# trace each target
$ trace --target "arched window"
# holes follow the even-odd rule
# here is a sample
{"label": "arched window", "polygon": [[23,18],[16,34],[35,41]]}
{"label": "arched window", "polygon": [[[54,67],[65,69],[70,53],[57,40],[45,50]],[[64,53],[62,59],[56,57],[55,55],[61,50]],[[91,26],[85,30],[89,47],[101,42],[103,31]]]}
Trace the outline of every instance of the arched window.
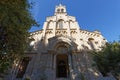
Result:
{"label": "arched window", "polygon": [[60,9],[57,9],[57,12],[60,12]]}
{"label": "arched window", "polygon": [[64,12],[64,9],[61,9],[61,12]]}
{"label": "arched window", "polygon": [[57,29],[62,29],[63,27],[64,20],[63,22],[63,20],[59,20],[57,24]]}
{"label": "arched window", "polygon": [[47,29],[51,29],[53,21],[51,20],[50,20],[47,25]]}
{"label": "arched window", "polygon": [[89,38],[88,41],[90,42],[88,42],[92,49],[95,49],[94,43],[94,39],[93,38]]}

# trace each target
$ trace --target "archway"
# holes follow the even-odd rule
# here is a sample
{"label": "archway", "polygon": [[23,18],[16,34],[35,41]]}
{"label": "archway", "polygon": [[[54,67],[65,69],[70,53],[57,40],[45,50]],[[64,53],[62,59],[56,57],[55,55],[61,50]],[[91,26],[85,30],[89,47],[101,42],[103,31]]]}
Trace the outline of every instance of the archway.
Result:
{"label": "archway", "polygon": [[92,38],[88,38],[89,44],[94,51],[95,48],[94,43],[94,39]]}
{"label": "archway", "polygon": [[56,57],[56,77],[59,78],[67,78],[69,73],[68,60],[68,55],[64,54],[58,54]]}

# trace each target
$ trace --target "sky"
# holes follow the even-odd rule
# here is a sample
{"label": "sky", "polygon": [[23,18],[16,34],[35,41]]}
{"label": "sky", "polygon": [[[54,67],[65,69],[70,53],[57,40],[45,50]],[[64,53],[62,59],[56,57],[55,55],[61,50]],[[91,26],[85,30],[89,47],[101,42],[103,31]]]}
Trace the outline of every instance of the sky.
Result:
{"label": "sky", "polygon": [[41,25],[38,27],[33,26],[29,31],[31,32],[42,29],[43,28],[43,24],[46,20],[46,17],[54,15],[55,7],[61,3],[61,4],[66,6],[67,11],[68,15],[73,16],[75,16],[79,24],[80,28],[80,29],[85,30],[92,31],[96,30],[100,31],[103,36],[110,42],[116,41],[120,40],[120,0],[29,0],[30,4],[32,1],[33,5],[32,8],[30,10],[34,19]]}

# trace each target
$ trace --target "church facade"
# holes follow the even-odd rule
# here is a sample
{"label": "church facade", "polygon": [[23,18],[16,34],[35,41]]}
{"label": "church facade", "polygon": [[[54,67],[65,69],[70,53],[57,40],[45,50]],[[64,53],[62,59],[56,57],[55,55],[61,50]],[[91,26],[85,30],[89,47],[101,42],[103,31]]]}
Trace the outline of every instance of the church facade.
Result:
{"label": "church facade", "polygon": [[30,33],[30,37],[28,38],[32,39],[31,43],[30,44],[30,50],[26,52],[25,60],[24,58],[22,61],[16,62],[20,64],[18,64],[13,67],[13,70],[11,76],[11,80],[19,80],[23,79],[28,78],[31,80],[104,80],[102,74],[94,67],[96,66],[92,66],[93,60],[92,62],[91,56],[88,52],[91,50],[95,50],[97,51],[101,50],[101,47],[105,45],[106,41],[106,40],[101,34],[99,31],[94,31],[92,32],[84,30],[81,30],[79,25],[75,17],[67,15],[66,7],[60,4],[61,5],[56,6],[54,15],[46,18],[46,21],[44,22],[43,29],[38,31],[32,32]]}

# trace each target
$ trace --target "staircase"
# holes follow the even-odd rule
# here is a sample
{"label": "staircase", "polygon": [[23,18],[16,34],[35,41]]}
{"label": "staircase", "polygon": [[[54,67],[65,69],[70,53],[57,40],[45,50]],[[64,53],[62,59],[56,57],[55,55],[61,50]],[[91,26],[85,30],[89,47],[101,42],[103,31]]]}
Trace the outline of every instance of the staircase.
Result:
{"label": "staircase", "polygon": [[55,80],[69,80],[71,79],[65,78],[58,78]]}

